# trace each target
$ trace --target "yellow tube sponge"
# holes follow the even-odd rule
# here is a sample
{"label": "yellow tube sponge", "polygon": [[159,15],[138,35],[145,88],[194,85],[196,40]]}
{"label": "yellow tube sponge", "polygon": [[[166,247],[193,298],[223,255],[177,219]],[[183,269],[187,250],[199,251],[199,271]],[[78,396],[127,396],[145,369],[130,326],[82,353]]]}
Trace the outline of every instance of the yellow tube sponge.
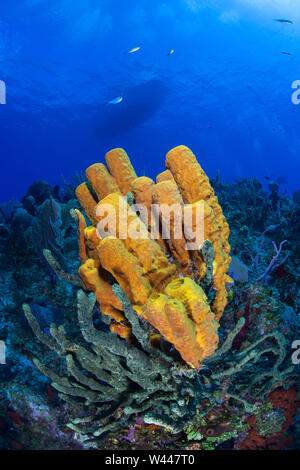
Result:
{"label": "yellow tube sponge", "polygon": [[230,247],[228,242],[229,230],[228,225],[213,189],[210,184],[208,178],[199,164],[191,150],[184,146],[179,146],[168,152],[166,159],[166,165],[172,173],[184,200],[185,204],[194,204],[202,200],[210,207],[213,213],[213,217],[207,218],[204,230],[206,238],[213,244],[215,252],[215,263],[216,267],[213,279],[213,284],[216,291],[216,296],[212,308],[216,316],[217,320],[221,317],[227,301],[227,296],[225,276],[228,270],[231,260],[229,255]]}
{"label": "yellow tube sponge", "polygon": [[156,183],[159,183],[165,181],[170,181],[168,180],[174,181],[174,179],[172,174],[169,169],[157,175],[156,179]]}
{"label": "yellow tube sponge", "polygon": [[210,309],[210,307],[205,294],[201,287],[195,283],[191,278],[180,278],[170,283],[166,288],[165,293],[172,298],[179,300],[182,302],[190,318],[195,326],[197,342],[202,349],[204,358],[210,355],[216,350],[218,342],[218,337],[217,333],[219,325]]}
{"label": "yellow tube sponge", "polygon": [[150,232],[155,235],[157,242],[163,250],[164,252],[167,250],[165,241],[163,239],[159,231],[159,220],[152,212],[152,190],[155,185],[153,180],[149,178],[145,177],[140,177],[135,180],[132,184],[131,189],[135,199],[135,204],[142,204],[146,210],[145,213],[142,210],[140,214],[140,219],[144,222]]}
{"label": "yellow tube sponge", "polygon": [[190,149],[184,146],[178,146],[168,152],[166,158],[166,166],[171,172],[177,184],[184,201],[186,203],[190,204],[202,199],[206,200],[209,196],[213,194],[213,190],[205,173],[197,161],[196,157]]}
{"label": "yellow tube sponge", "polygon": [[101,239],[98,233],[96,228],[92,225],[90,226],[85,228],[84,233],[84,237],[86,248],[87,246],[88,257],[93,259],[98,260],[97,247]]}
{"label": "yellow tube sponge", "polygon": [[147,210],[147,217],[144,216],[146,215],[142,212],[140,216],[141,219],[149,229],[151,226],[151,209],[152,201],[151,190],[154,185],[154,181],[152,179],[145,177],[139,177],[132,182],[131,188],[131,192],[133,193],[136,204],[142,204]]}
{"label": "yellow tube sponge", "polygon": [[90,221],[93,223],[95,222],[94,213],[95,208],[97,204],[90,191],[86,183],[82,183],[76,188],[75,193],[78,200],[81,206],[85,212]]}
{"label": "yellow tube sponge", "polygon": [[101,309],[102,313],[109,315],[117,321],[119,322],[125,320],[125,318],[122,312],[122,305],[113,293],[112,291],[112,287],[109,283],[102,279],[100,275],[97,267],[97,263],[92,259],[88,259],[85,263],[80,266],[79,270],[79,274],[87,290],[94,292]]}
{"label": "yellow tube sponge", "polygon": [[[79,273],[87,289],[94,291],[102,311],[112,316],[111,330],[129,341],[133,334],[130,325],[124,317],[121,306],[113,295],[110,281],[112,276],[124,291],[136,313],[144,318],[153,328],[149,328],[149,335],[158,347],[165,339],[172,343],[184,361],[196,367],[200,366],[202,360],[217,349],[219,320],[226,305],[230,246],[228,242],[229,228],[209,180],[190,149],[180,145],[168,152],[166,159],[167,170],[157,176],[155,185],[152,179],[145,177],[138,178],[125,151],[121,149],[112,149],[105,157],[109,172],[101,162],[90,166],[85,172],[90,185],[80,185],[76,191],[77,196],[93,225],[87,228],[80,217],[80,251],[82,263]],[[129,206],[126,196],[130,191],[133,195],[135,204],[141,207]],[[208,301],[206,293],[211,293],[211,286],[215,290],[213,300]],[[152,217],[153,204],[160,211]]]}
{"label": "yellow tube sponge", "polygon": [[122,148],[116,148],[111,150],[105,155],[105,159],[109,170],[111,174],[114,178],[122,194],[126,196],[131,190],[131,186],[134,181],[137,177],[134,169],[127,154]]}
{"label": "yellow tube sponge", "polygon": [[206,355],[206,351],[202,349],[202,347],[198,340],[196,328],[194,323],[188,316],[188,314],[182,302],[177,299],[170,299],[167,303],[165,309],[166,315],[170,324],[172,325],[174,342],[175,347],[181,355],[184,361],[196,367],[198,367]]}
{"label": "yellow tube sponge", "polygon": [[147,302],[148,298],[151,293],[151,287],[149,281],[144,277],[142,268],[139,264],[135,256],[128,252],[121,240],[111,237],[107,237],[101,241],[98,247],[98,251],[99,259],[103,268],[111,273],[127,295],[133,305],[143,305]]}
{"label": "yellow tube sponge", "polygon": [[[179,273],[187,274],[191,272],[191,259],[188,251],[186,248],[186,241],[183,234],[182,216],[184,203],[175,183],[169,180],[158,183],[152,187],[152,199],[154,204],[158,204],[161,208],[160,215],[163,236],[165,235],[168,246],[176,262]],[[167,229],[168,233],[164,233]]]}
{"label": "yellow tube sponge", "polygon": [[112,322],[110,325],[110,331],[115,333],[119,335],[120,337],[125,338],[125,339],[130,338],[132,331],[131,327],[128,326],[123,324],[119,323]]}
{"label": "yellow tube sponge", "polygon": [[100,163],[95,163],[86,169],[86,177],[91,185],[99,200],[100,201],[108,195],[112,193],[119,192],[118,186],[115,180],[109,173],[106,168],[104,164]]}
{"label": "yellow tube sponge", "polygon": [[[217,230],[217,225],[214,213],[208,204],[203,199],[193,204],[186,204],[183,209],[184,216],[185,234],[188,244],[193,243],[198,247],[188,251],[193,262],[193,269],[194,279],[198,281],[204,278],[206,271],[206,265],[200,250],[204,241],[209,240],[215,249],[215,234]],[[200,221],[198,220],[199,216],[200,213]],[[200,240],[196,240],[198,236]]]}
{"label": "yellow tube sponge", "polygon": [[[143,276],[148,279],[153,289],[158,291],[162,291],[165,285],[176,276],[176,267],[169,262],[165,254],[157,242],[150,239],[150,235],[145,225],[134,211],[130,207],[126,202],[124,198],[120,198],[116,193],[108,196],[98,203],[98,214],[102,206],[107,207],[108,204],[111,209],[106,217],[108,227],[114,227],[114,233],[108,231],[107,235],[114,236],[122,241],[129,253],[134,255],[142,268]],[[102,217],[98,217],[99,222]]]}
{"label": "yellow tube sponge", "polygon": [[201,347],[197,342],[195,325],[189,318],[186,310],[182,302],[178,300],[170,299],[165,295],[162,294],[158,295],[152,295],[148,300],[144,314],[145,319],[159,331],[161,335],[174,345],[177,350],[185,361],[197,367],[203,358],[203,353]]}
{"label": "yellow tube sponge", "polygon": [[85,241],[85,237],[84,232],[86,228],[86,222],[84,217],[81,212],[77,209],[75,209],[75,212],[77,216],[78,220],[77,224],[78,226],[78,230],[79,250],[80,260],[83,265],[87,259],[87,253]]}
{"label": "yellow tube sponge", "polygon": [[93,225],[85,228],[84,232],[84,236],[86,241],[86,243],[89,249],[96,249],[101,239],[98,232],[97,231],[96,227],[94,227]]}

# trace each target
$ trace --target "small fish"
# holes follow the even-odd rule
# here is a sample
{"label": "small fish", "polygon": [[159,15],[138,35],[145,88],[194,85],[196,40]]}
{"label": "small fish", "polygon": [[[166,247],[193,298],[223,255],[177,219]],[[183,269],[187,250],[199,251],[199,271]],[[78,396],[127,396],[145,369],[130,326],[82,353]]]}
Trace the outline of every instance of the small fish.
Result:
{"label": "small fish", "polygon": [[294,25],[293,21],[285,19],[277,19],[273,20],[276,21],[280,23],[292,25],[293,23]]}
{"label": "small fish", "polygon": [[173,49],[171,49],[168,53],[167,55],[169,56],[174,54],[175,50]]}
{"label": "small fish", "polygon": [[267,180],[271,180],[272,179],[268,176],[263,177]]}
{"label": "small fish", "polygon": [[117,97],[109,101],[108,104],[118,104],[122,102],[123,101],[123,97],[119,96],[120,97]]}
{"label": "small fish", "polygon": [[80,348],[76,347],[70,346],[72,347],[68,347],[64,349],[68,352],[74,352],[78,350]]}
{"label": "small fish", "polygon": [[281,51],[281,54],[289,56],[292,56],[292,54],[288,52]]}
{"label": "small fish", "polygon": [[135,47],[131,49],[128,51],[126,52],[129,54],[136,52],[142,48],[139,46],[137,47]]}

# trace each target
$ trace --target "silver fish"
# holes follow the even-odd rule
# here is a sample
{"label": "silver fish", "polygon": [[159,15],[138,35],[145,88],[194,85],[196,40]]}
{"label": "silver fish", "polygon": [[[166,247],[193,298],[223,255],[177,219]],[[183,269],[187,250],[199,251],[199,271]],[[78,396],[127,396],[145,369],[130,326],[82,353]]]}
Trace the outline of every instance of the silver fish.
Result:
{"label": "silver fish", "polygon": [[123,97],[119,96],[120,97],[117,97],[109,101],[108,104],[118,104],[122,102],[123,101]]}
{"label": "silver fish", "polygon": [[171,49],[168,53],[167,55],[169,56],[174,54],[175,50],[173,49]]}
{"label": "silver fish", "polygon": [[129,54],[136,52],[139,50],[140,50],[140,48],[142,47],[138,46],[136,47],[135,47],[131,49],[128,51],[126,52]]}

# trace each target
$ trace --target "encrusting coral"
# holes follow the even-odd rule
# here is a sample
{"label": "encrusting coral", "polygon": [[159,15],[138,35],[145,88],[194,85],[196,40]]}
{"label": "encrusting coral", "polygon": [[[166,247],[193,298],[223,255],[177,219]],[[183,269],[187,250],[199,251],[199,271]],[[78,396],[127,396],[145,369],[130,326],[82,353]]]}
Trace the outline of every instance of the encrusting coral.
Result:
{"label": "encrusting coral", "polygon": [[[92,225],[86,228],[81,221],[79,229],[81,265],[79,274],[87,290],[94,292],[102,312],[112,317],[111,330],[124,337],[130,337],[130,327],[122,314],[122,310],[109,285],[109,273],[115,279],[125,292],[137,314],[149,322],[168,342],[172,343],[185,361],[197,368],[203,359],[213,353],[217,346],[219,321],[227,302],[226,284],[230,279],[227,274],[230,262],[229,229],[221,208],[207,177],[191,151],[186,147],[180,146],[171,150],[166,157],[167,170],[157,177],[157,183],[146,177],[138,178],[125,151],[121,149],[113,149],[105,155],[108,171],[102,163],[95,163],[86,170],[87,183],[82,183],[76,190],[77,197]],[[202,210],[203,218],[202,224],[204,239],[194,249],[187,249],[187,242],[195,242],[195,234],[199,224],[196,214],[198,209]],[[205,256],[202,250],[204,243],[211,245],[210,257]],[[125,198],[129,193],[133,195],[136,206],[130,206]],[[106,228],[100,232],[97,228],[106,214]],[[129,229],[133,224],[140,237],[134,236]],[[151,207],[159,207],[158,213],[153,216]],[[116,210],[112,213],[105,212],[108,205]],[[209,304],[205,289],[213,298]],[[153,229],[156,235],[154,240]]]}

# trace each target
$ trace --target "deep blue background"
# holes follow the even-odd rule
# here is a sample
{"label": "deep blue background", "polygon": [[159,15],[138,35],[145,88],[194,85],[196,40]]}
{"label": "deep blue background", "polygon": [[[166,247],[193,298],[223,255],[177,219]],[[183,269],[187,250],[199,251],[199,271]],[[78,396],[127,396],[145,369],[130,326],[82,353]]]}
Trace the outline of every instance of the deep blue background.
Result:
{"label": "deep blue background", "polygon": [[[7,105],[0,105],[1,178],[0,201],[22,196],[33,179],[44,179],[59,184],[61,175],[67,177],[97,161],[103,161],[105,152],[114,147],[125,147],[138,173],[153,176],[163,170],[165,153],[172,147],[181,144],[189,145],[210,177],[220,170],[221,177],[227,179],[243,176],[287,178],[281,189],[299,189],[300,134],[300,109],[291,102],[291,83],[300,78],[300,0],[173,0],[161,1],[151,0],[11,0],[0,4],[0,78],[7,83]],[[275,22],[274,18],[288,18],[294,20],[294,25],[285,25]],[[123,102],[116,105],[106,103],[117,96],[123,96]],[[142,48],[135,54],[125,54],[135,45]],[[175,54],[167,56],[171,48],[175,49]],[[292,56],[282,55],[282,51],[291,52]]]}

